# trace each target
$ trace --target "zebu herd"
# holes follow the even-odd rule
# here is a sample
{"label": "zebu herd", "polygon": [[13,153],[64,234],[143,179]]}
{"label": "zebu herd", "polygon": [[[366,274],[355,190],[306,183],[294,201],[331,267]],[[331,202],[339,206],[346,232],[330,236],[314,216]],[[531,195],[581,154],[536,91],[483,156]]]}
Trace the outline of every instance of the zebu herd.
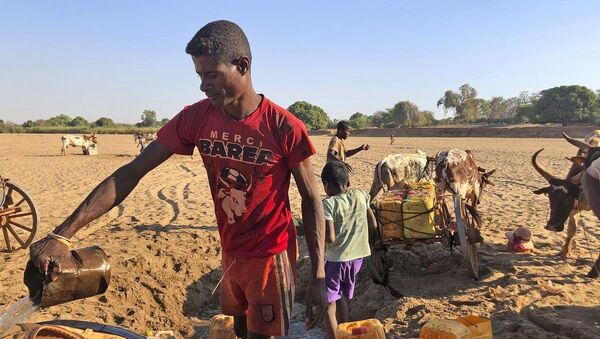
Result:
{"label": "zebu herd", "polygon": [[[470,150],[453,149],[439,152],[433,157],[429,157],[420,150],[412,154],[396,154],[387,156],[376,164],[370,194],[373,199],[381,189],[388,190],[400,187],[406,182],[434,178],[437,190],[459,195],[466,203],[467,207],[479,225],[481,224],[477,211],[477,207],[481,201],[481,195],[484,187],[489,184],[493,185],[490,179],[495,170],[487,171],[477,165]],[[564,138],[579,149],[575,156],[568,158],[573,164],[564,180],[551,174],[538,163],[537,159],[543,148],[532,155],[532,166],[548,181],[549,186],[534,191],[535,194],[548,194],[550,215],[545,229],[558,232],[564,230],[564,223],[569,220],[566,241],[559,255],[566,258],[571,255],[572,240],[576,232],[581,210],[592,210],[600,219],[600,186],[597,179],[586,176],[585,172],[600,156],[600,130],[596,130],[585,137],[583,142],[564,134]],[[598,278],[600,269],[600,254],[587,277]],[[600,164],[595,165],[600,169]],[[587,178],[587,182],[581,178]]]}
{"label": "zebu herd", "polygon": [[[61,155],[65,156],[68,147],[81,147],[82,151],[84,155],[97,155],[97,148],[98,139],[95,133],[90,134],[92,135],[85,135],[80,136],[76,135],[63,135],[61,138]],[[157,138],[156,133],[134,133],[134,139],[137,146],[140,147],[140,153],[145,147],[145,146]]]}
{"label": "zebu herd", "polygon": [[[382,190],[389,190],[401,186],[408,181],[417,181],[421,179],[434,179],[438,190],[460,195],[477,221],[477,207],[481,201],[481,195],[485,185],[492,184],[490,178],[495,170],[487,171],[477,165],[471,152],[457,149],[438,152],[435,157],[429,157],[422,151],[410,154],[393,154],[387,156],[376,164],[371,185],[370,194],[373,198]],[[564,230],[564,224],[568,219],[567,236],[559,255],[566,258],[572,255],[572,244],[580,218],[580,211],[593,210],[597,217],[600,212],[600,190],[591,188],[592,184],[582,185],[585,169],[590,167],[594,161],[600,158],[600,129],[586,136],[583,141],[576,140],[565,134],[564,138],[579,149],[576,155],[568,158],[573,164],[564,179],[551,174],[539,163],[538,158],[543,150],[541,149],[534,153],[531,161],[535,170],[548,182],[548,186],[534,191],[535,194],[546,194],[549,199],[549,216],[546,226],[548,230],[559,232]],[[61,136],[61,154],[65,156],[67,147],[81,147],[84,154],[95,154],[98,137],[94,134],[81,136],[67,135]],[[137,145],[143,150],[144,145],[156,139],[156,134],[136,134],[134,138]],[[600,255],[587,276],[598,277],[600,268]]]}

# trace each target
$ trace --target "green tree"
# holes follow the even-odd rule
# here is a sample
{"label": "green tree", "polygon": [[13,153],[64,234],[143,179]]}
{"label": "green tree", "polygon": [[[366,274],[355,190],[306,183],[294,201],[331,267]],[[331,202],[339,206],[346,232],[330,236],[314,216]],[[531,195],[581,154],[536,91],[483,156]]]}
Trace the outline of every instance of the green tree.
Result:
{"label": "green tree", "polygon": [[498,120],[506,118],[509,114],[508,112],[510,108],[510,104],[508,100],[506,100],[502,97],[492,97],[488,102],[490,110],[488,118],[492,120]]}
{"label": "green tree", "polygon": [[417,115],[417,116],[413,124],[413,126],[420,127],[424,126],[433,125],[436,121],[435,117],[433,112],[429,111],[420,111]]}
{"label": "green tree", "polygon": [[349,122],[353,129],[363,129],[367,127],[368,121],[368,117],[364,114],[359,112],[355,112],[349,119]]}
{"label": "green tree", "polygon": [[288,107],[288,110],[298,118],[303,121],[307,129],[314,130],[323,129],[327,127],[330,120],[327,114],[323,109],[318,106],[314,105],[304,101],[297,101]]}
{"label": "green tree", "polygon": [[417,120],[419,111],[419,108],[414,104],[409,101],[401,101],[396,104],[392,109],[388,110],[390,114],[392,120],[398,124],[411,127],[413,122]]}
{"label": "green tree", "polygon": [[110,128],[115,127],[115,124],[113,120],[109,118],[103,117],[101,117],[93,123],[95,126],[102,127],[108,127]]}
{"label": "green tree", "polygon": [[67,126],[70,121],[71,123],[72,118],[67,115],[63,114],[62,114],[52,117],[45,121],[48,126]]}
{"label": "green tree", "polygon": [[138,126],[143,127],[150,127],[155,126],[157,122],[156,113],[155,111],[151,110],[144,110],[141,117],[142,121],[142,122],[138,124]]}
{"label": "green tree", "polygon": [[458,92],[450,90],[446,91],[443,96],[438,100],[437,105],[438,107],[442,107],[446,113],[453,112],[456,120],[463,121],[473,121],[485,116],[488,111],[487,101],[477,98],[477,91],[468,84],[461,85]]}
{"label": "green tree", "polygon": [[590,122],[595,120],[595,108],[597,97],[593,91],[583,86],[574,85],[570,86],[560,86],[544,90],[540,92],[540,97],[535,104],[534,109],[534,113],[542,118],[542,122],[560,122],[565,126],[570,123],[577,122]]}
{"label": "green tree", "polygon": [[162,126],[166,125],[169,121],[171,119],[165,118],[164,118],[160,121],[159,125],[160,123],[160,126]]}
{"label": "green tree", "polygon": [[370,116],[369,122],[370,126],[377,127],[382,127],[386,124],[392,121],[391,114],[387,111],[377,111]]}
{"label": "green tree", "polygon": [[84,118],[80,116],[77,116],[77,117],[70,121],[67,125],[73,127],[87,127],[89,126],[89,122]]}
{"label": "green tree", "polygon": [[332,119],[334,120],[329,120],[329,121],[326,128],[329,129],[336,129],[337,127],[337,123],[341,120],[337,119]]}
{"label": "green tree", "polygon": [[29,128],[34,126],[34,122],[32,120],[28,120],[21,125],[25,128]]}
{"label": "green tree", "polygon": [[526,104],[523,104],[517,107],[516,110],[516,114],[514,119],[515,121],[524,123],[531,122],[535,123],[536,122],[540,122],[541,118],[537,115],[535,113],[534,108],[534,104],[530,103]]}

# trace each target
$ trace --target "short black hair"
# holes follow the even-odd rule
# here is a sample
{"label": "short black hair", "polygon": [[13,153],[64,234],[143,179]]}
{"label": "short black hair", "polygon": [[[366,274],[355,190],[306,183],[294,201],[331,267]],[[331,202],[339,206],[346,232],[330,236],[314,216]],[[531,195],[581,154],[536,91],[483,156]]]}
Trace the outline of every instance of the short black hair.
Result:
{"label": "short black hair", "polygon": [[323,183],[329,183],[334,185],[340,187],[349,183],[349,176],[348,169],[344,163],[340,161],[331,161],[326,164],[323,169],[321,174],[321,178]]}
{"label": "short black hair", "polygon": [[337,130],[348,129],[350,128],[350,126],[348,122],[342,120],[337,123]]}
{"label": "short black hair", "polygon": [[196,57],[204,55],[209,55],[216,58],[217,62],[229,65],[234,60],[244,56],[248,57],[250,62],[252,58],[249,42],[243,30],[235,23],[225,20],[219,20],[207,24],[199,30],[189,42],[186,48],[186,53]]}

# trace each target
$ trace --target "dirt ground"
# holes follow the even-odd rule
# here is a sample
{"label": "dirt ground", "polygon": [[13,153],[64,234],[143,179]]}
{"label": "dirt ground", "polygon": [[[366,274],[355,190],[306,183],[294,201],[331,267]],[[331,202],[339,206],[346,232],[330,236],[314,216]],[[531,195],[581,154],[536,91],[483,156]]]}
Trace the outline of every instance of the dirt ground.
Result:
{"label": "dirt ground", "polygon": [[[463,258],[457,253],[451,254],[438,244],[416,246],[409,250],[397,245],[389,250],[394,260],[389,288],[374,284],[366,278],[366,268],[362,272],[355,299],[351,303],[351,317],[355,319],[376,317],[384,324],[389,337],[418,337],[420,326],[433,317],[452,317],[473,314],[492,318],[495,338],[527,338],[600,337],[600,280],[592,280],[585,277],[600,248],[600,230],[597,219],[589,212],[584,212],[587,235],[578,230],[573,258],[564,260],[557,256],[566,234],[543,230],[547,213],[547,197],[534,195],[531,191],[547,184],[529,163],[532,153],[543,147],[540,160],[553,174],[564,176],[570,164],[564,157],[573,155],[576,150],[565,141],[558,139],[462,138],[397,138],[393,147],[385,137],[351,137],[346,144],[351,148],[367,142],[372,148],[349,159],[354,169],[351,185],[369,190],[375,163],[386,155],[394,153],[412,153],[418,148],[430,154],[449,148],[471,149],[481,167],[498,170],[492,178],[495,186],[486,188],[480,210],[484,220],[483,235],[486,241],[478,248],[484,277],[476,282],[469,276]],[[147,330],[174,330],[183,337],[194,338],[206,337],[208,319],[218,311],[218,293],[211,294],[221,276],[219,239],[205,171],[198,155],[193,157],[175,156],[146,176],[125,201],[76,235],[74,239],[77,246],[99,245],[108,253],[113,269],[111,285],[105,295],[49,308],[33,316],[31,320],[38,321],[57,318],[85,320],[117,325],[142,334]],[[29,192],[40,210],[41,222],[37,238],[42,237],[70,214],[95,185],[112,172],[135,157],[137,150],[132,136],[99,135],[98,156],[83,156],[79,149],[69,149],[66,156],[60,156],[60,135],[14,135],[0,134],[0,174],[11,179]],[[21,279],[28,255],[24,249],[13,253],[0,252],[0,311],[28,293]],[[537,252],[533,255],[520,255],[504,252],[505,244],[504,232],[523,225],[533,230]],[[312,161],[318,174],[324,163],[328,136],[314,136],[313,141],[319,151]],[[300,216],[300,197],[293,184],[289,194],[293,213]],[[306,280],[307,260],[300,262],[300,281]],[[291,333],[290,337],[307,337],[306,334]],[[303,302],[300,289],[298,301]]]}

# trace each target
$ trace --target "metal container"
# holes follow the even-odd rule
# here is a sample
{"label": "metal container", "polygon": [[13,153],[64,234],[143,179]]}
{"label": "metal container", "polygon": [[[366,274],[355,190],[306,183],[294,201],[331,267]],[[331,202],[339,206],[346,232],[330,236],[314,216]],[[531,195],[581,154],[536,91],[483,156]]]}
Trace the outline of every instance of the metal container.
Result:
{"label": "metal container", "polygon": [[33,298],[35,304],[43,308],[93,296],[103,294],[107,289],[110,281],[111,273],[111,267],[105,252],[99,247],[94,246],[84,248],[71,250],[71,255],[65,262],[61,262],[61,271],[58,275],[56,281],[49,281],[30,260],[27,264],[24,276],[24,283],[28,287],[30,298]]}

